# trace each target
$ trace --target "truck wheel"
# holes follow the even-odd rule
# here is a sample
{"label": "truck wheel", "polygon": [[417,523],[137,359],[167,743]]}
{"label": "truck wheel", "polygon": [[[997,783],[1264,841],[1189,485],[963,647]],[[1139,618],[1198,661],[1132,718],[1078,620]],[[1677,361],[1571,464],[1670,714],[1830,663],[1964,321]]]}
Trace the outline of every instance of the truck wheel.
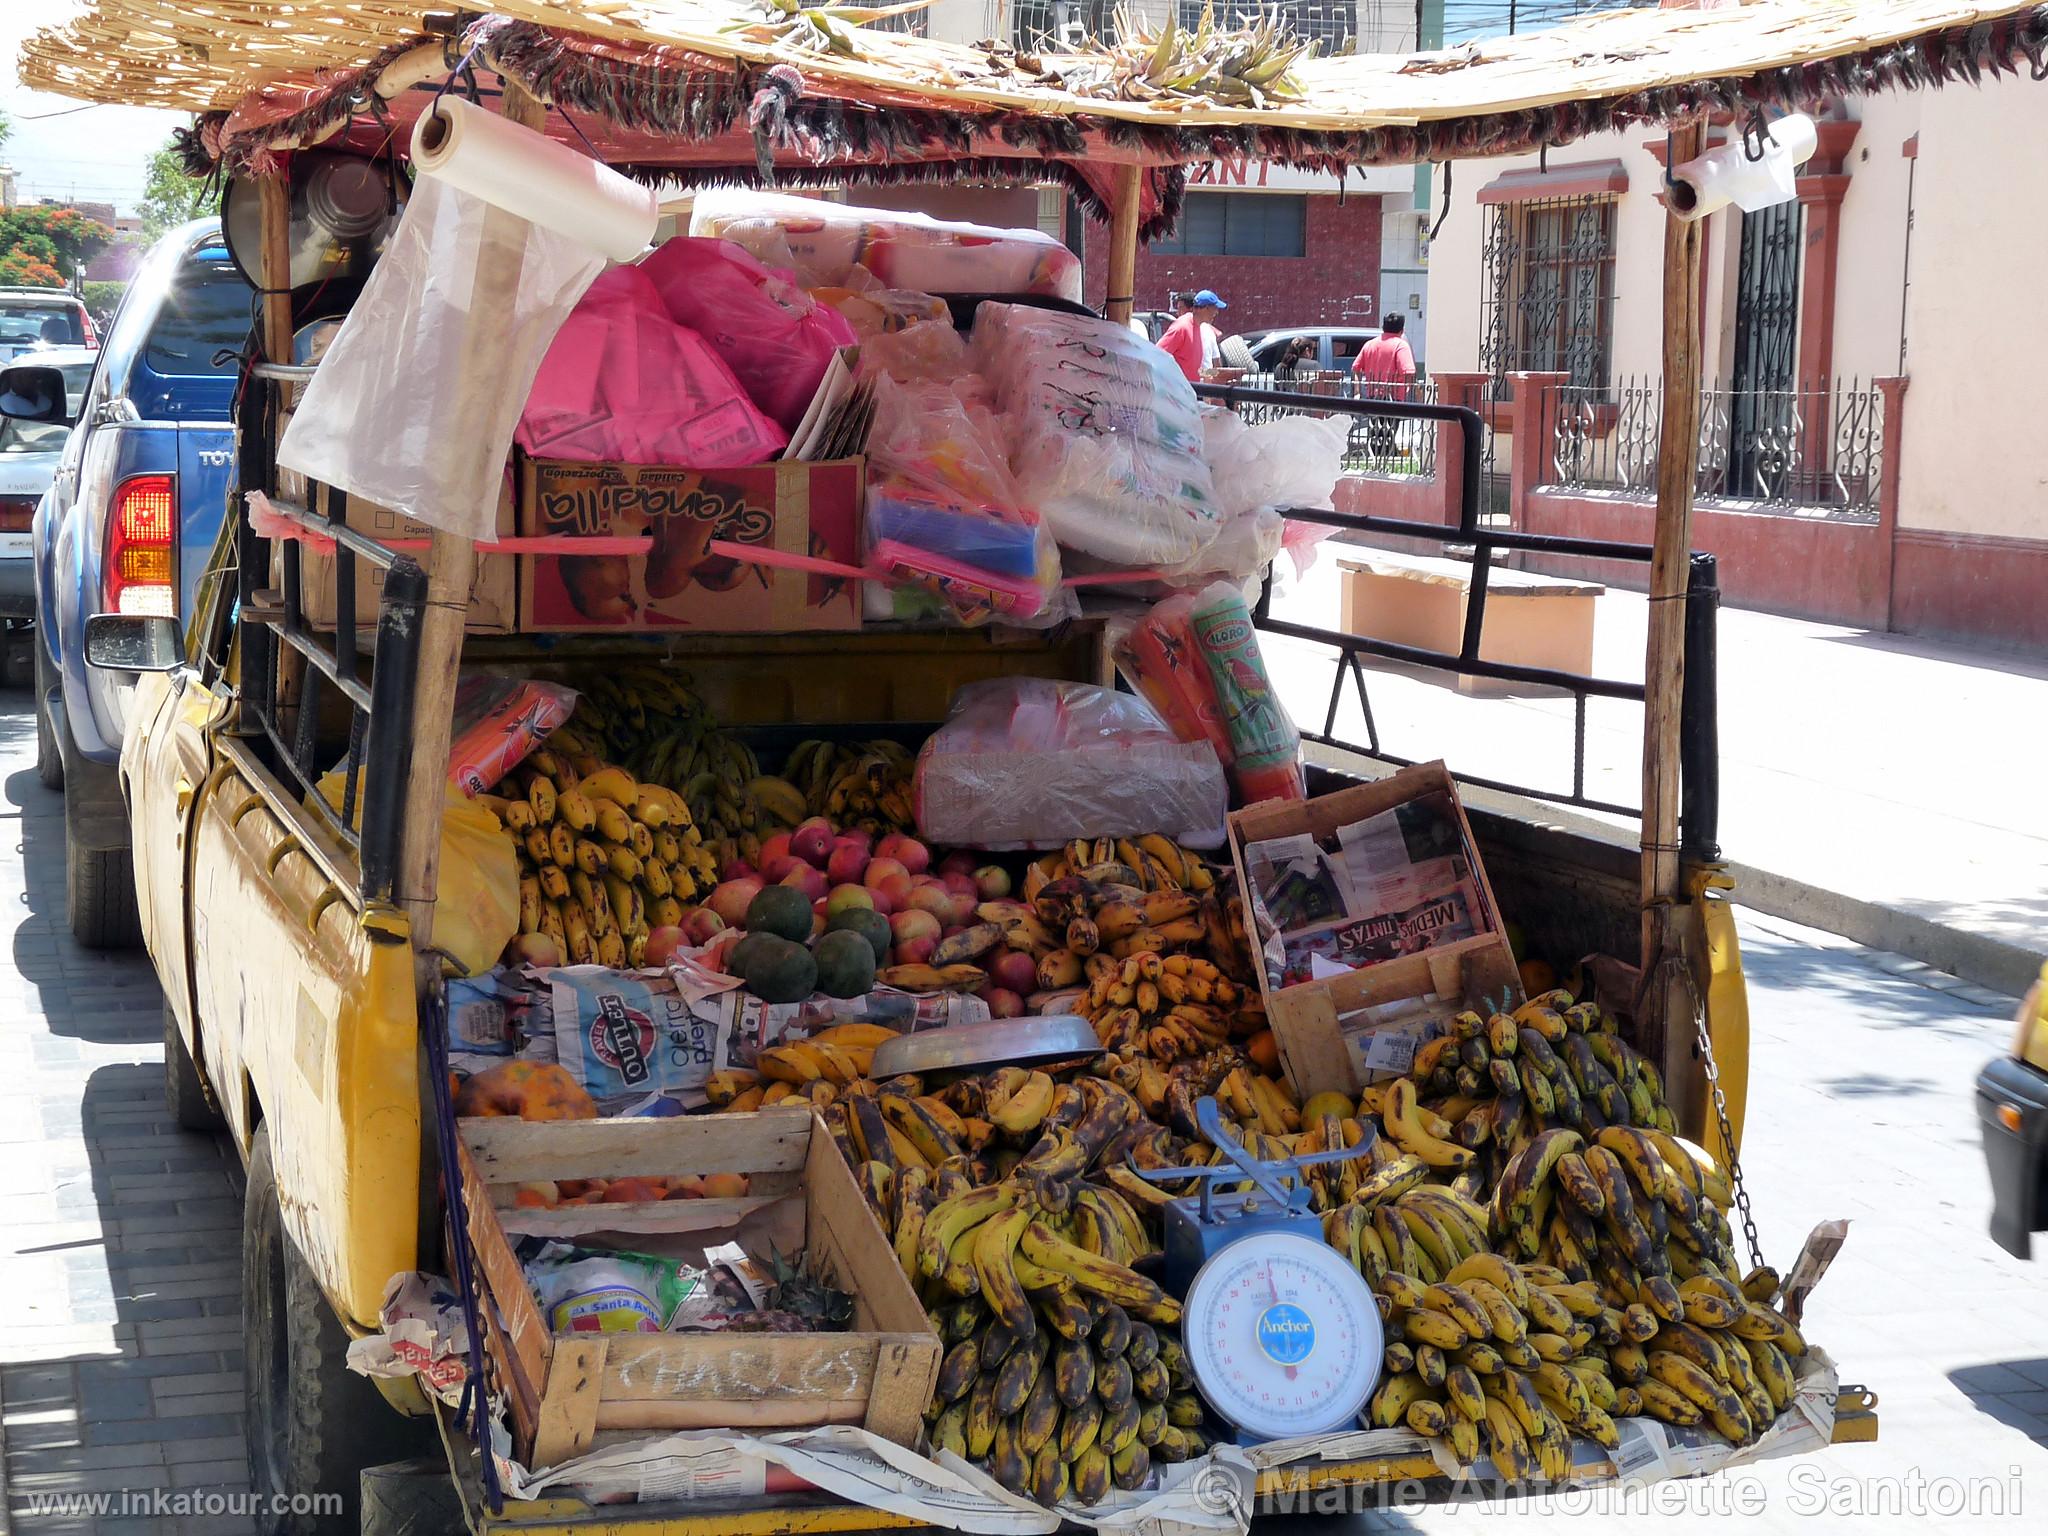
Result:
{"label": "truck wheel", "polygon": [[346,1369],[347,1338],[295,1243],[284,1229],[266,1127],[258,1127],[248,1164],[243,1235],[244,1325],[247,1421],[251,1491],[269,1508],[256,1519],[259,1536],[355,1536],[359,1530],[360,1478],[363,1468],[414,1456],[421,1449],[419,1428],[388,1405],[368,1379]]}
{"label": "truck wheel", "polygon": [[167,1000],[163,1006],[165,1049],[165,1098],[167,1110],[181,1130],[211,1134],[225,1129],[226,1121],[217,1107],[207,1099],[195,1061],[185,1044],[173,1010]]}
{"label": "truck wheel", "polygon": [[31,631],[30,642],[33,652],[36,740],[35,770],[40,784],[52,790],[63,790],[64,778],[62,750],[51,721],[48,705],[49,692],[55,684],[55,674],[46,656],[42,636]]}
{"label": "truck wheel", "polygon": [[87,949],[109,950],[132,949],[141,945],[141,933],[131,850],[127,847],[96,849],[82,846],[70,823],[71,802],[67,800],[66,865],[67,916],[73,937]]}

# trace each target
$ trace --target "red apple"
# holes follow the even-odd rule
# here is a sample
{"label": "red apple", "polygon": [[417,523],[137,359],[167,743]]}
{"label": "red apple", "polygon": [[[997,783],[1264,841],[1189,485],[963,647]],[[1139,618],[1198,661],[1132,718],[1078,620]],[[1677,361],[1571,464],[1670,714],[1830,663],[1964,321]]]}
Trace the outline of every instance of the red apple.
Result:
{"label": "red apple", "polygon": [[755,876],[759,873],[751,863],[736,856],[726,860],[720,868],[719,877],[721,881],[728,881]]}
{"label": "red apple", "polygon": [[900,941],[894,945],[892,951],[895,963],[902,965],[914,965],[926,963],[936,948],[939,938],[935,935]]}
{"label": "red apple", "polygon": [[842,883],[832,888],[825,901],[824,910],[828,918],[853,908],[865,908],[873,910],[875,906],[874,894],[862,885]]}
{"label": "red apple", "polygon": [[824,817],[813,817],[800,824],[789,837],[790,850],[812,866],[823,870],[831,853],[835,836],[833,824]]}
{"label": "red apple", "polygon": [[1012,882],[1008,871],[998,865],[985,865],[972,870],[972,878],[982,900],[1000,900],[1008,897],[1012,889]]}
{"label": "red apple", "polygon": [[794,869],[810,867],[793,853],[786,850],[773,855],[764,855],[761,862],[761,874],[768,883],[787,883],[788,877]]}
{"label": "red apple", "polygon": [[726,930],[728,926],[720,915],[705,906],[685,909],[682,927],[692,946],[701,946],[708,943],[719,933]]}
{"label": "red apple", "polygon": [[955,873],[941,876],[941,882],[949,891],[979,899],[977,882],[968,874]]}
{"label": "red apple", "polygon": [[768,860],[791,854],[791,834],[787,832],[779,832],[761,841],[757,858],[760,867],[765,870]]}
{"label": "red apple", "polygon": [[694,947],[684,926],[666,925],[654,929],[649,933],[644,958],[645,965],[650,968],[665,968],[678,952]]}
{"label": "red apple", "polygon": [[1036,964],[1029,952],[1003,949],[987,965],[990,976],[999,988],[1026,995],[1036,989]]}
{"label": "red apple", "polygon": [[909,873],[901,862],[892,858],[878,857],[870,860],[862,873],[862,882],[872,889],[880,889],[885,881],[897,877],[903,877],[907,886],[909,879]]}
{"label": "red apple", "polygon": [[835,885],[861,882],[870,857],[866,844],[842,835],[834,842],[825,866],[828,877]]}
{"label": "red apple", "polygon": [[942,885],[934,883],[914,888],[909,895],[908,904],[912,907],[932,914],[942,926],[953,920],[954,896]]}
{"label": "red apple", "polygon": [[842,829],[837,835],[837,840],[856,842],[866,852],[872,856],[874,839],[869,831],[862,827],[854,826]]}
{"label": "red apple", "polygon": [[942,926],[937,917],[925,910],[913,909],[896,912],[891,918],[891,927],[899,949],[904,942],[920,938],[929,938],[935,943],[942,935]]}
{"label": "red apple", "polygon": [[822,870],[798,861],[781,879],[778,883],[803,891],[807,900],[815,902],[825,897],[830,887],[826,876]]}
{"label": "red apple", "polygon": [[975,866],[975,855],[969,850],[956,850],[947,854],[938,865],[938,873],[942,876],[949,874],[967,874],[972,872]]}
{"label": "red apple", "polygon": [[1002,1019],[1021,1017],[1025,1012],[1025,1002],[1023,996],[1011,989],[996,987],[985,990],[981,995],[993,1018]]}
{"label": "red apple", "polygon": [[930,850],[921,842],[902,833],[892,832],[881,839],[876,851],[880,856],[899,860],[912,875],[929,870],[931,860]]}
{"label": "red apple", "polygon": [[767,883],[757,876],[749,875],[741,878],[724,881],[715,887],[705,904],[730,927],[743,927],[748,908],[754,898]]}
{"label": "red apple", "polygon": [[877,909],[882,911],[884,899],[888,902],[887,910],[893,913],[902,911],[910,907],[913,888],[909,875],[897,874],[877,884],[870,882],[870,889],[875,892]]}

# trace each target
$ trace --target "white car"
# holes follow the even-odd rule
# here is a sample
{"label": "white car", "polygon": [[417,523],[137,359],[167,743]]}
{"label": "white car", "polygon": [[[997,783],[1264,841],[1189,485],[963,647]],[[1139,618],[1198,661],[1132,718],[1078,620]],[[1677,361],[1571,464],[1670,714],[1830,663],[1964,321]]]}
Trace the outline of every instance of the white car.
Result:
{"label": "white car", "polygon": [[[71,428],[65,424],[28,422],[0,416],[0,621],[32,620],[36,609],[30,529],[37,505],[53,480]],[[98,355],[97,349],[71,347],[47,347],[24,352],[14,362],[57,368],[64,374],[68,418],[76,418]]]}

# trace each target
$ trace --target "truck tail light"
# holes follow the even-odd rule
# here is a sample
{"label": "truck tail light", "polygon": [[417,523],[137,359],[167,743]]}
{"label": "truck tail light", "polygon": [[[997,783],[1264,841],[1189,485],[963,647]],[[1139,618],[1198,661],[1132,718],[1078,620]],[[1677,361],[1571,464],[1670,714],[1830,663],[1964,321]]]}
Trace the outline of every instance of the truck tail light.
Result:
{"label": "truck tail light", "polygon": [[0,532],[29,532],[32,526],[32,521],[38,498],[31,496],[0,495]]}
{"label": "truck tail light", "polygon": [[110,510],[104,574],[104,593],[107,612],[176,617],[175,548],[177,516],[175,482],[171,475],[151,474],[130,477],[116,486]]}

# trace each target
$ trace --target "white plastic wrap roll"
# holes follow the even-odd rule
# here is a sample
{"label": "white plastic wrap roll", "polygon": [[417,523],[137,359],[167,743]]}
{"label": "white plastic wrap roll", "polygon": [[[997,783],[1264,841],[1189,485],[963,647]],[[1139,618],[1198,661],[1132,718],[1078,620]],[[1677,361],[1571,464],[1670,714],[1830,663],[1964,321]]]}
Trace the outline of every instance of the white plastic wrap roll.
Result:
{"label": "white plastic wrap roll", "polygon": [[450,93],[417,119],[411,141],[411,156],[415,169],[556,233],[581,242],[619,263],[638,258],[651,242],[660,214],[655,194],[590,157]]}
{"label": "white plastic wrap roll", "polygon": [[1803,114],[1789,114],[1768,124],[1772,140],[1759,160],[1748,159],[1742,140],[1736,139],[1674,169],[1672,179],[1687,191],[1672,200],[1679,218],[1688,222],[1700,219],[1731,203],[1750,213],[1796,196],[1795,170],[1813,155],[1817,146],[1817,132],[1813,119]]}

